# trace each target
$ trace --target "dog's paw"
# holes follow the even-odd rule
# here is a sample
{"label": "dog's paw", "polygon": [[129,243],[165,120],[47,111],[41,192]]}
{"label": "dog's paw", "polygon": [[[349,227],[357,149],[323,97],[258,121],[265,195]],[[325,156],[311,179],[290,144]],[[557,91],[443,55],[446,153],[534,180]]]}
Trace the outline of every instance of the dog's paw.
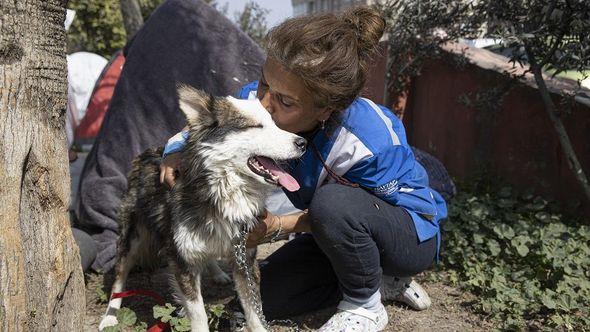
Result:
{"label": "dog's paw", "polygon": [[232,281],[231,277],[226,273],[222,271],[218,271],[220,272],[214,274],[212,277],[213,281],[218,284],[223,285],[227,285],[231,283]]}
{"label": "dog's paw", "polygon": [[99,325],[99,331],[101,331],[105,328],[111,326],[116,326],[118,323],[116,316],[109,315],[104,317],[103,317]]}

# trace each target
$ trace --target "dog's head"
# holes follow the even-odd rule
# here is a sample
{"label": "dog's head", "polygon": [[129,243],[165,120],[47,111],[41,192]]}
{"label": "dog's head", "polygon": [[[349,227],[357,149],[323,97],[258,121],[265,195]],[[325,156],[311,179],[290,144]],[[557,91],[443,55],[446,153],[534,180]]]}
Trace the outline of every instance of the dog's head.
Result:
{"label": "dog's head", "polygon": [[258,100],[241,100],[230,97],[214,97],[203,92],[187,86],[179,86],[179,104],[187,119],[189,127],[189,138],[187,149],[189,153],[198,154],[204,167],[217,173],[228,177],[228,181],[243,182],[245,178],[254,180],[258,183],[267,185],[282,186],[291,191],[295,191],[299,189],[298,183],[277,164],[283,161],[298,158],[305,152],[306,141],[301,137],[283,130],[277,127],[269,114]]}

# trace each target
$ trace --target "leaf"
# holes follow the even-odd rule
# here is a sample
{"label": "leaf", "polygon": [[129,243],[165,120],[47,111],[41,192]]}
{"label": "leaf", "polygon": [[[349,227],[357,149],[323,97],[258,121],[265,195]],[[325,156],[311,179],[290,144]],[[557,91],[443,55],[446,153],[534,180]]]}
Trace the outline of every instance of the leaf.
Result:
{"label": "leaf", "polygon": [[506,222],[511,224],[516,221],[520,218],[520,215],[511,211],[504,211],[504,212],[501,216],[502,219]]}
{"label": "leaf", "polygon": [[141,322],[134,326],[134,331],[137,332],[144,332],[146,331],[148,327],[147,323],[143,322]]}
{"label": "leaf", "polygon": [[501,238],[511,239],[515,236],[515,232],[514,231],[510,226],[505,224],[501,224],[493,227],[493,231]]}
{"label": "leaf", "polygon": [[98,298],[98,302],[101,303],[106,303],[108,300],[108,296],[107,294],[104,290],[102,285],[100,285],[96,287],[96,294]]}
{"label": "leaf", "polygon": [[548,202],[539,197],[536,197],[533,202],[531,207],[529,208],[533,211],[540,211],[546,207],[547,203]]}
{"label": "leaf", "polygon": [[487,246],[493,256],[497,256],[501,251],[500,245],[496,240],[492,239],[490,239],[487,244]]}
{"label": "leaf", "polygon": [[532,240],[527,236],[523,235],[519,235],[513,238],[512,238],[510,242],[513,247],[517,248],[521,246],[531,242]]}
{"label": "leaf", "polygon": [[516,249],[518,253],[521,257],[525,257],[529,252],[529,249],[526,245],[522,244],[518,246],[517,245]]}
{"label": "leaf", "polygon": [[549,309],[554,309],[558,306],[557,305],[554,299],[548,294],[544,294],[541,298],[541,301],[543,305]]}
{"label": "leaf", "polygon": [[213,315],[214,316],[219,318],[222,317],[225,312],[225,306],[222,304],[216,304],[218,305],[213,305],[209,307],[209,310]]}
{"label": "leaf", "polygon": [[515,204],[516,203],[514,200],[510,199],[499,199],[497,205],[501,208],[512,208]]}
{"label": "leaf", "polygon": [[137,317],[134,311],[128,308],[122,308],[117,311],[117,312],[116,316],[119,323],[119,325],[124,326],[122,327],[132,326],[136,323],[137,319]]}
{"label": "leaf", "polygon": [[161,306],[157,305],[153,307],[153,317],[165,323],[166,323],[172,318],[172,314],[176,308],[169,303],[166,303],[165,306]]}
{"label": "leaf", "polygon": [[477,203],[473,205],[472,206],[470,210],[471,215],[475,217],[475,218],[482,219],[487,215],[487,210],[483,204],[477,204]]}
{"label": "leaf", "polygon": [[179,318],[176,325],[174,326],[174,330],[177,331],[183,332],[187,331],[191,331],[191,326],[190,321],[188,318],[184,317],[180,318]]}
{"label": "leaf", "polygon": [[521,198],[525,201],[531,201],[534,197],[534,195],[532,189],[531,191],[525,192]]}
{"label": "leaf", "polygon": [[114,326],[110,326],[106,327],[101,331],[104,332],[120,332],[121,330],[118,324]]}
{"label": "leaf", "polygon": [[473,235],[473,239],[474,243],[478,244],[482,244],[484,241],[484,237],[480,234],[476,234],[478,233],[474,234]]}
{"label": "leaf", "polygon": [[549,220],[551,216],[546,212],[538,212],[535,214],[535,218],[540,221],[544,222]]}
{"label": "leaf", "polygon": [[560,326],[564,325],[564,321],[561,315],[557,314],[550,316],[550,319],[555,325]]}

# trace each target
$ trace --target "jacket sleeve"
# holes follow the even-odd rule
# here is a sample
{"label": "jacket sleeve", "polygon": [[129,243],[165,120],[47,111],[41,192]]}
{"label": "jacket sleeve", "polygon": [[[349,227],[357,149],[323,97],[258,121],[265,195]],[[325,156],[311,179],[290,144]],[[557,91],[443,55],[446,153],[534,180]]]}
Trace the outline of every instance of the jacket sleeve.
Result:
{"label": "jacket sleeve", "polygon": [[186,143],[188,139],[188,132],[184,131],[181,131],[169,139],[166,144],[163,151],[162,158],[163,158],[170,154],[180,152],[184,150],[186,146]]}
{"label": "jacket sleeve", "polygon": [[235,98],[247,100],[255,99],[258,87],[258,81],[254,81],[245,85],[241,88]]}

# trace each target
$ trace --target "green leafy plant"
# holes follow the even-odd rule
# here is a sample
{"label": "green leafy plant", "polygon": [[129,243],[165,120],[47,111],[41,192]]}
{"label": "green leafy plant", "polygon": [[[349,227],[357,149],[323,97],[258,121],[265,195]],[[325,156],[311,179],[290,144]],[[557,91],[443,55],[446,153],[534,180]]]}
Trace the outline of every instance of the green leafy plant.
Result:
{"label": "green leafy plant", "polygon": [[153,307],[153,317],[165,323],[169,323],[173,332],[179,331],[177,332],[189,331],[191,330],[191,326],[189,318],[175,316],[174,314],[176,307],[169,303],[166,303],[165,306],[161,306],[157,305]]}
{"label": "green leafy plant", "polygon": [[138,322],[137,317],[134,311],[128,308],[122,308],[117,311],[116,317],[117,317],[118,324],[114,326],[107,327],[102,331],[107,332],[119,332],[132,330],[137,332],[141,331],[145,331],[147,328],[147,324],[144,322]]}
{"label": "green leafy plant", "polygon": [[[121,9],[120,0],[71,0],[68,4],[68,8],[76,11],[76,15],[68,34],[68,53],[80,51],[86,51],[96,53],[108,58],[124,46],[127,40]],[[269,11],[254,2],[250,1],[245,4],[243,11],[234,13],[235,23],[254,40],[259,44],[268,30],[266,19]],[[164,0],[138,0],[144,22]],[[216,0],[204,0],[223,15],[228,16],[228,2],[221,6]]]}
{"label": "green leafy plant", "polygon": [[108,294],[104,291],[103,286],[104,285],[98,285],[96,288],[97,302],[100,303],[107,303],[108,299],[109,299]]}
{"label": "green leafy plant", "polygon": [[228,314],[223,304],[217,304],[215,305],[209,305],[206,307],[208,316],[208,323],[211,329],[215,330],[219,330],[219,325],[222,319],[227,318]]}
{"label": "green leafy plant", "polygon": [[241,12],[236,13],[234,18],[236,23],[240,28],[243,31],[259,44],[261,44],[268,30],[266,19],[270,11],[253,1],[248,1]]}
{"label": "green leafy plant", "polygon": [[82,50],[99,54],[109,59],[112,54],[123,47],[126,41],[126,36],[123,24],[119,0],[93,0],[89,1],[73,0],[68,3],[68,8],[76,11],[76,15],[68,33],[68,53],[74,52]]}
{"label": "green leafy plant", "polygon": [[[125,45],[127,38],[123,23],[123,18],[121,12],[120,0],[73,0],[68,2],[68,8],[76,11],[76,15],[68,33],[68,53],[84,50],[85,51],[96,53],[108,58]],[[140,0],[139,3],[145,21],[163,0]]]}
{"label": "green leafy plant", "polygon": [[499,320],[502,329],[517,329],[547,327],[574,330],[581,330],[590,325],[589,313],[590,301],[590,228],[585,225],[574,225],[552,204],[540,197],[534,197],[531,193],[517,194],[510,188],[506,187],[495,191],[488,190],[482,193],[471,191],[461,192],[449,203],[449,219],[444,236],[443,266],[448,272],[449,280],[477,295],[476,310]]}
{"label": "green leafy plant", "polygon": [[[191,324],[189,319],[185,317],[180,317],[175,314],[177,308],[169,303],[162,306],[158,305],[153,306],[153,317],[159,321],[170,324],[171,332],[185,332],[191,330]],[[128,331],[143,332],[148,328],[147,323],[138,321],[136,313],[131,309],[123,307],[117,311],[116,315],[118,324],[110,327],[106,327],[103,331],[108,332],[117,332]],[[228,318],[228,314],[223,304],[206,305],[208,318],[208,322],[210,329],[215,331],[219,330],[219,326],[221,321]]]}

